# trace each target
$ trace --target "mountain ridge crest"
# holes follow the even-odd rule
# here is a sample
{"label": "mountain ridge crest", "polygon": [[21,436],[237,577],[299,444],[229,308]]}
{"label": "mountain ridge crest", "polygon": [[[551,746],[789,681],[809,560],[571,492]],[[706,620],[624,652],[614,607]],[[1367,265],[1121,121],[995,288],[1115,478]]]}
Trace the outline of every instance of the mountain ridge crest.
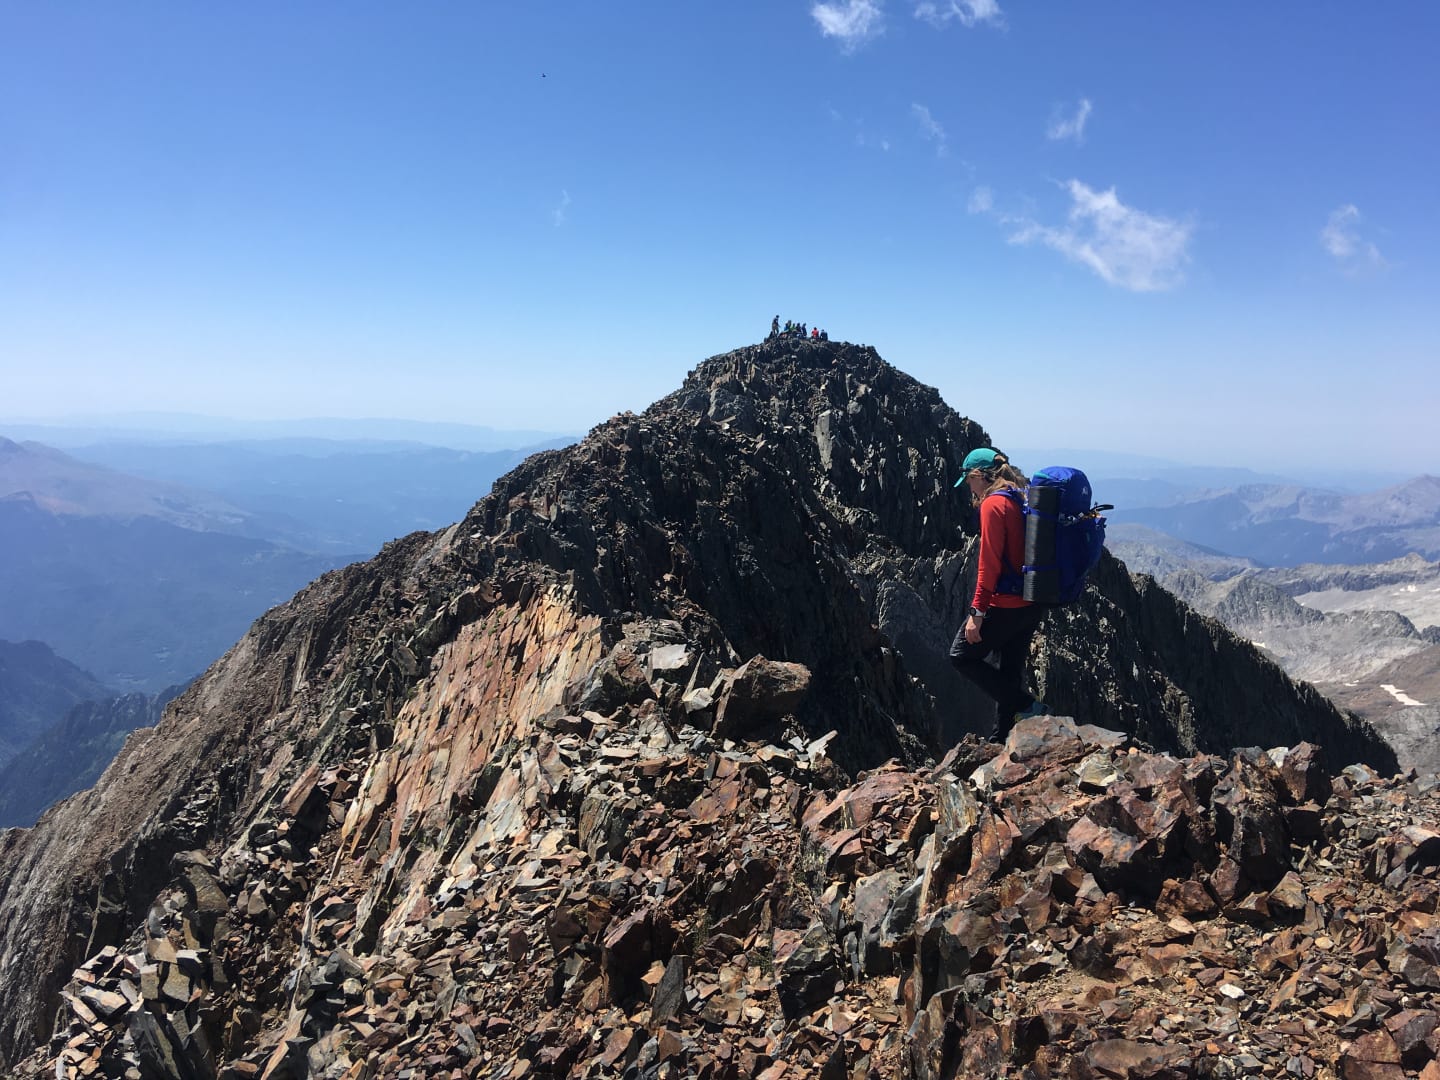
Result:
{"label": "mountain ridge crest", "polygon": [[[372,561],[332,571],[265,615],[148,730],[134,733],[96,786],[51,809],[35,829],[8,832],[0,844],[0,962],[39,973],[34,984],[0,984],[0,1052],[11,1062],[47,1035],[46,1018],[75,966],[103,947],[125,948],[169,889],[192,889],[173,909],[176,921],[201,891],[227,912],[238,973],[265,941],[299,971],[309,962],[286,935],[328,878],[274,879],[276,824],[290,821],[284,849],[311,867],[313,851],[360,861],[374,878],[362,888],[345,948],[383,962],[436,902],[432,886],[547,830],[598,859],[613,788],[571,789],[565,762],[618,730],[659,754],[718,758],[748,740],[825,746],[824,775],[856,776],[892,761],[919,768],[990,721],[986,707],[944,655],[973,585],[975,538],[969,509],[952,489],[965,453],[989,440],[982,429],[866,346],[780,342],[737,349],[705,360],[670,394],[640,414],[622,414],[594,428],[578,445],[536,454],[506,475],[454,526],[393,541]],[[1337,759],[1394,770],[1394,756],[1371,728],[1343,715],[1222,628],[1106,558],[1084,603],[1054,613],[1034,652],[1036,688],[1059,711],[1183,753],[1317,737]],[[232,1059],[258,1052],[243,1024],[224,1045]],[[314,819],[302,812],[321,787],[336,808]],[[205,879],[231,890],[215,899]]]}

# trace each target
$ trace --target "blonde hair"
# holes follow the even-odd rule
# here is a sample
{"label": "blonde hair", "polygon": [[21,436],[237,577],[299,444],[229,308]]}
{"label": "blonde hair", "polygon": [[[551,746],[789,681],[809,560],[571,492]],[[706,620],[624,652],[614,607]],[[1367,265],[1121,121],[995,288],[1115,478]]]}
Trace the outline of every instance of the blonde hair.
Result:
{"label": "blonde hair", "polygon": [[986,479],[987,483],[981,495],[973,500],[976,504],[997,491],[1008,488],[1023,491],[1027,488],[1029,482],[1027,477],[1012,465],[1004,454],[997,451],[994,458],[994,463],[989,469],[972,469],[971,472],[977,472]]}

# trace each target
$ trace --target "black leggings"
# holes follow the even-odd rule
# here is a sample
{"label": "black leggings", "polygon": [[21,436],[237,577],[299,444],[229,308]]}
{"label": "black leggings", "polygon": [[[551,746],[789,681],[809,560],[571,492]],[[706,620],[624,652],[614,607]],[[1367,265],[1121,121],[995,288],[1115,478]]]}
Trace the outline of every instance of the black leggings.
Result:
{"label": "black leggings", "polygon": [[[1015,714],[1029,707],[1034,699],[1022,687],[1030,642],[1047,610],[1037,604],[1016,608],[991,607],[981,624],[981,641],[975,645],[966,641],[963,625],[953,642],[949,654],[953,665],[996,702],[1000,731],[1007,732]],[[986,661],[995,652],[1000,656],[998,670]]]}

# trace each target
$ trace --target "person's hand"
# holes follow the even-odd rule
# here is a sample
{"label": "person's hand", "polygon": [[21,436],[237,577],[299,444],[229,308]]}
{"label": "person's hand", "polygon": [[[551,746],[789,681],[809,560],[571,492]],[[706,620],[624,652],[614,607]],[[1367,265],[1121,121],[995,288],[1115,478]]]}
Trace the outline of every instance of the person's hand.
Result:
{"label": "person's hand", "polygon": [[967,620],[964,628],[965,640],[971,644],[978,644],[981,640],[981,621],[971,614]]}

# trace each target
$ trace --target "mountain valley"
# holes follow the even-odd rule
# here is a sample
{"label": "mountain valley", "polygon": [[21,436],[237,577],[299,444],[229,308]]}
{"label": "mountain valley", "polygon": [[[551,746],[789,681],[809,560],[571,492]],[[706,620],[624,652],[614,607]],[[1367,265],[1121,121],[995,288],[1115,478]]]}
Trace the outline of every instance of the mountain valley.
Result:
{"label": "mountain valley", "polygon": [[16,754],[78,703],[107,696],[111,692],[92,675],[54,653],[49,647],[38,641],[13,642],[0,640],[0,768],[12,760]]}
{"label": "mountain valley", "polygon": [[1440,565],[1413,553],[1388,562],[1356,566],[1320,564],[1264,568],[1131,526],[1121,526],[1108,546],[1132,571],[1149,573],[1188,604],[1214,617],[1273,657],[1292,677],[1309,681],[1343,708],[1353,710],[1376,726],[1396,750],[1402,766],[1426,773],[1440,771],[1440,614]]}
{"label": "mountain valley", "polygon": [[32,826],[49,806],[94,784],[134,729],[156,725],[165,706],[184,688],[175,687],[155,695],[135,694],[99,697],[76,704],[46,726],[6,762],[0,765],[0,829]]}

